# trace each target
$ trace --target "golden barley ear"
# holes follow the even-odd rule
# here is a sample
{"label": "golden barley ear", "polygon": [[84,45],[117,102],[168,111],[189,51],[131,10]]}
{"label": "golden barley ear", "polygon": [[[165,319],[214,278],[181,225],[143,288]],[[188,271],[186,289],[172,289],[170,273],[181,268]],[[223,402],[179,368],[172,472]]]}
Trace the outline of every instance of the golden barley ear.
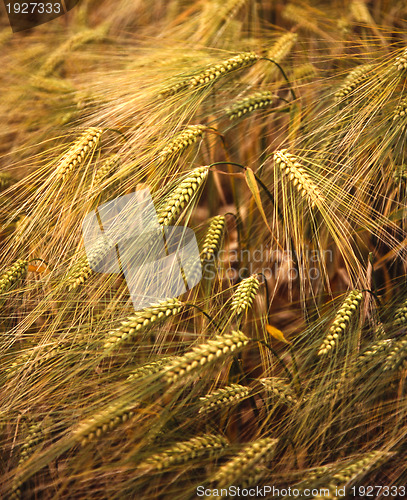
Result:
{"label": "golden barley ear", "polygon": [[201,258],[202,262],[210,262],[214,260],[221,246],[226,223],[226,220],[224,216],[215,216],[212,220],[207,231],[203,245],[201,253]]}
{"label": "golden barley ear", "polygon": [[104,342],[104,349],[111,349],[119,346],[122,342],[132,340],[135,335],[140,333],[154,324],[158,324],[179,313],[185,305],[177,299],[173,298],[161,301],[148,307],[136,312],[135,314],[122,321],[120,326],[116,330],[110,331]]}
{"label": "golden barley ear", "polygon": [[274,94],[269,91],[263,91],[261,92],[257,92],[242,99],[233,104],[228,108],[225,111],[230,120],[233,120],[249,113],[272,106],[274,103],[276,98],[275,94]]}
{"label": "golden barley ear", "polygon": [[159,209],[158,210],[158,223],[167,226],[174,225],[177,221],[179,216],[182,212],[191,202],[197,195],[204,183],[208,175],[209,166],[203,166],[195,169],[188,173],[173,191],[163,200]]}
{"label": "golden barley ear", "polygon": [[180,465],[189,463],[193,460],[200,458],[206,457],[206,458],[219,456],[227,451],[229,444],[226,438],[220,435],[208,434],[194,437],[186,441],[179,442],[159,453],[150,456],[146,461],[138,466],[142,469],[149,469],[153,468],[159,470],[164,470],[176,465]]}
{"label": "golden barley ear", "polygon": [[68,177],[76,167],[80,167],[83,162],[91,155],[98,145],[103,131],[102,129],[91,127],[84,131],[82,134],[62,157],[58,162],[56,166],[55,173],[56,178],[62,180],[66,180]]}
{"label": "golden barley ear", "polygon": [[199,413],[208,413],[212,411],[221,410],[237,404],[248,397],[251,392],[251,388],[238,384],[233,384],[219,389],[205,396],[199,398]]}
{"label": "golden barley ear", "polygon": [[168,384],[178,383],[183,378],[196,372],[201,368],[209,365],[228,356],[229,355],[242,349],[250,342],[247,336],[239,331],[233,331],[229,334],[218,335],[213,339],[207,341],[207,343],[194,347],[183,355],[176,357],[163,368],[162,372],[163,380]]}
{"label": "golden barley ear", "polygon": [[0,295],[10,290],[13,286],[15,284],[26,277],[28,269],[28,261],[23,259],[19,259],[16,261],[0,275]]}
{"label": "golden barley ear", "polygon": [[243,487],[247,487],[256,483],[266,471],[261,468],[272,459],[275,453],[278,442],[278,439],[267,437],[249,443],[243,446],[241,451],[233,458],[220,467],[213,477],[211,481],[216,488],[226,488],[231,485],[239,485]]}
{"label": "golden barley ear", "polygon": [[173,137],[165,147],[159,152],[158,156],[158,160],[161,164],[174,156],[179,155],[184,151],[190,146],[194,144],[204,133],[207,128],[206,126],[198,124],[199,125],[190,125],[186,127],[180,132]]}
{"label": "golden barley ear", "polygon": [[322,193],[301,164],[301,162],[292,154],[285,149],[274,152],[274,159],[281,171],[284,177],[286,177],[291,184],[297,189],[301,196],[307,200],[312,208],[316,206],[319,208],[323,206],[324,200]]}

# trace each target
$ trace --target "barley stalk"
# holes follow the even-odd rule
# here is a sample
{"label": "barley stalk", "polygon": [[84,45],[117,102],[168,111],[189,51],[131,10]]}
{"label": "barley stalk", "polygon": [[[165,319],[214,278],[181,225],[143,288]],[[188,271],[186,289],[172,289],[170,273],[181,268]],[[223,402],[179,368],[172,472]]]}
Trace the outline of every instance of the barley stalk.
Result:
{"label": "barley stalk", "polygon": [[200,136],[201,137],[207,128],[206,126],[197,124],[199,125],[192,125],[188,126],[174,137],[160,152],[158,156],[158,161],[161,163],[167,161],[171,157],[175,155],[180,154],[190,146],[194,144]]}
{"label": "barley stalk", "polygon": [[213,457],[223,453],[230,443],[221,435],[205,434],[201,436],[194,437],[186,441],[179,442],[168,448],[162,452],[153,455],[140,465],[141,468],[154,468],[158,470],[163,470],[175,465],[186,464],[192,460],[203,457]]}
{"label": "barley stalk", "polygon": [[215,216],[212,220],[207,231],[203,245],[203,248],[201,254],[201,261],[212,261],[215,259],[218,252],[220,248],[224,231],[226,222],[225,216]]}
{"label": "barley stalk", "polygon": [[222,359],[231,354],[240,350],[249,343],[249,339],[241,331],[234,331],[230,334],[219,335],[212,339],[207,341],[207,343],[194,347],[183,355],[177,357],[166,366],[163,370],[163,380],[169,384],[177,382],[183,377],[198,370],[202,367],[213,363],[218,360]]}
{"label": "barley stalk", "polygon": [[297,399],[293,390],[289,383],[287,383],[284,379],[276,377],[272,377],[268,378],[262,378],[258,380],[264,387],[267,392],[272,396],[274,401],[279,402],[290,405],[297,403]]}
{"label": "barley stalk", "polygon": [[177,314],[182,310],[183,303],[174,298],[164,300],[138,311],[133,315],[122,321],[120,326],[115,330],[110,332],[105,340],[104,347],[106,349],[110,349],[119,345],[124,341],[131,340],[136,334],[141,332],[148,328],[152,325],[161,323],[170,317]]}
{"label": "barley stalk", "polygon": [[[217,488],[225,488],[231,485],[241,485],[245,478],[252,478],[253,469],[267,463],[274,455],[278,440],[271,438],[263,438],[247,444],[243,448],[237,455],[221,467],[212,479]],[[245,485],[251,484],[249,483],[245,482]]]}
{"label": "barley stalk", "polygon": [[25,278],[27,274],[28,268],[28,261],[23,259],[19,259],[16,261],[0,275],[0,294],[7,292],[16,283],[20,280]]}
{"label": "barley stalk", "polygon": [[185,207],[192,201],[207,178],[209,166],[202,166],[191,171],[163,201],[161,207],[158,212],[158,220],[160,224],[167,226],[173,225],[178,219],[178,217]]}
{"label": "barley stalk", "polygon": [[159,94],[163,97],[167,97],[172,96],[182,91],[187,90],[193,91],[201,89],[213,84],[218,81],[223,77],[234,71],[251,66],[259,59],[259,56],[251,52],[244,52],[211,66],[202,72],[192,76],[163,91]]}
{"label": "barley stalk", "polygon": [[349,292],[337,313],[326,337],[320,347],[317,355],[325,355],[333,351],[337,347],[339,339],[342,336],[346,333],[349,327],[351,320],[354,316],[360,305],[363,295],[359,290],[354,290]]}
{"label": "barley stalk", "polygon": [[316,206],[320,207],[323,203],[323,196],[319,189],[302,166],[298,159],[292,154],[288,153],[285,148],[274,153],[274,160],[284,174],[301,195],[303,197],[307,199],[312,208]]}
{"label": "barley stalk", "polygon": [[199,413],[206,413],[218,409],[226,408],[235,405],[247,397],[250,393],[250,388],[237,384],[231,384],[230,386],[224,387],[217,390],[212,393],[202,397],[200,397],[200,406]]}
{"label": "barley stalk", "polygon": [[250,308],[260,286],[259,280],[257,274],[255,274],[241,281],[232,297],[231,308],[231,312],[239,316],[249,308]]}
{"label": "barley stalk", "polygon": [[274,100],[276,96],[269,91],[262,91],[246,97],[245,98],[234,103],[231,107],[226,109],[225,111],[230,120],[233,120],[247,114],[259,109],[265,108],[273,105]]}
{"label": "barley stalk", "polygon": [[62,157],[57,164],[55,174],[57,179],[66,179],[67,177],[76,167],[81,165],[97,146],[104,130],[92,127],[85,130],[82,134]]}

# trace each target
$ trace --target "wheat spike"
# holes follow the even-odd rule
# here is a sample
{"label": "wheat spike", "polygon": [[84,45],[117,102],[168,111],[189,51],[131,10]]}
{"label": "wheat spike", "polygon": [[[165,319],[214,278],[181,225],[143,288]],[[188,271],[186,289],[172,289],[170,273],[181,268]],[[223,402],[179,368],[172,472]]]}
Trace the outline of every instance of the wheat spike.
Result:
{"label": "wheat spike", "polygon": [[109,332],[104,344],[104,349],[109,349],[113,347],[117,347],[120,343],[127,340],[131,340],[134,335],[141,332],[153,324],[157,324],[163,322],[169,317],[178,314],[181,310],[184,304],[177,299],[173,298],[171,299],[163,300],[144,309],[127,318],[116,330]]}
{"label": "wheat spike", "polygon": [[203,457],[213,457],[223,453],[229,445],[228,441],[221,435],[205,434],[205,435],[194,437],[186,441],[179,442],[168,448],[164,451],[153,455],[140,465],[141,468],[154,468],[158,470],[163,470],[175,465],[186,464],[192,460]]}
{"label": "wheat spike", "polygon": [[280,402],[284,404],[292,405],[297,403],[297,399],[293,390],[289,384],[283,379],[276,377],[272,377],[268,378],[262,378],[258,380],[264,387],[267,392],[271,395],[276,402]]}
{"label": "wheat spike", "polygon": [[207,177],[209,169],[209,166],[204,166],[193,169],[163,201],[161,207],[158,212],[158,220],[160,224],[167,226],[173,225],[178,219],[178,217],[182,211],[192,200],[197,194]]}
{"label": "wheat spike", "polygon": [[216,255],[220,248],[225,227],[226,221],[225,216],[215,216],[212,220],[207,231],[203,245],[201,256],[201,261],[211,261],[215,259]]}
{"label": "wheat spike", "polygon": [[15,283],[22,279],[24,279],[27,274],[28,268],[28,261],[23,259],[19,259],[16,261],[0,275],[0,294],[7,292]]}
{"label": "wheat spike", "polygon": [[405,339],[394,341],[391,347],[391,350],[387,356],[386,356],[383,368],[383,371],[389,371],[400,370],[404,369],[407,363],[407,340]]}
{"label": "wheat spike", "polygon": [[172,156],[180,154],[190,146],[194,144],[200,136],[201,137],[207,128],[206,126],[197,124],[199,125],[192,125],[188,126],[175,136],[160,152],[158,156],[158,159],[160,163],[167,161]]}
{"label": "wheat spike", "polygon": [[57,164],[55,174],[58,179],[64,180],[76,167],[81,165],[97,146],[104,130],[92,127],[84,131],[82,134],[62,157]]}
{"label": "wheat spike", "polygon": [[346,78],[342,86],[338,90],[335,94],[335,100],[340,101],[344,99],[362,84],[366,81],[373,66],[370,64],[365,64],[357,67],[350,72]]}
{"label": "wheat spike", "polygon": [[318,352],[318,355],[324,355],[333,351],[337,347],[340,336],[344,335],[349,327],[351,321],[359,307],[363,296],[362,291],[354,290],[349,292],[337,313],[327,335],[322,344]]}
{"label": "wheat spike", "polygon": [[250,393],[250,388],[237,384],[231,384],[230,386],[224,387],[217,390],[212,393],[202,397],[200,397],[200,406],[199,413],[206,413],[218,409],[226,408],[234,405],[243,399],[245,399]]}
{"label": "wheat spike", "polygon": [[194,347],[189,351],[183,355],[177,357],[166,366],[163,370],[163,380],[169,384],[177,382],[184,376],[198,370],[199,368],[212,363],[225,357],[232,353],[240,350],[249,343],[249,339],[241,331],[234,331],[230,334],[218,335],[213,339],[204,344]]}
{"label": "wheat spike", "polygon": [[257,62],[259,58],[259,56],[251,52],[244,52],[211,66],[202,72],[192,76],[163,91],[159,94],[163,97],[168,97],[176,94],[184,90],[188,90],[193,91],[205,88],[209,85],[212,85],[223,77],[231,73],[231,72],[251,66]]}
{"label": "wheat spike", "polygon": [[269,91],[262,91],[246,97],[243,99],[238,101],[229,108],[228,107],[225,111],[230,120],[233,120],[253,111],[271,106],[273,103],[276,96]]}
{"label": "wheat spike", "polygon": [[274,153],[274,160],[281,170],[282,172],[303,197],[307,199],[311,207],[321,207],[324,201],[322,194],[319,189],[302,166],[298,159],[292,154],[288,153],[285,148]]}
{"label": "wheat spike", "polygon": [[250,479],[245,481],[245,478],[252,478],[254,481],[258,478],[253,478],[253,471],[259,472],[259,466],[267,463],[274,455],[278,440],[271,438],[263,438],[247,444],[243,448],[237,455],[221,467],[213,478],[213,482],[216,484],[217,488],[225,488],[231,485],[241,485],[243,480],[246,487],[251,483]]}
{"label": "wheat spike", "polygon": [[401,55],[397,57],[395,62],[394,64],[399,71],[403,71],[407,70],[407,48],[405,49],[404,49]]}
{"label": "wheat spike", "polygon": [[257,274],[255,274],[241,281],[232,297],[231,307],[231,311],[238,316],[242,314],[246,310],[251,307],[253,301],[256,295],[260,285],[259,280]]}

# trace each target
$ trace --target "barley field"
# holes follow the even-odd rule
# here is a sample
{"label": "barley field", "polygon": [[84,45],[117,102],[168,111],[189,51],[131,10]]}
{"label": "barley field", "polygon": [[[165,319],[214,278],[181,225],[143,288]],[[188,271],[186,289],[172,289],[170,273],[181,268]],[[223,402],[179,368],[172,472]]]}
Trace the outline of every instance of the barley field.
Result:
{"label": "barley field", "polygon": [[[404,0],[149,0],[82,0],[65,15],[25,31],[12,33],[3,4],[0,8],[0,499],[119,499],[174,500],[236,498],[316,499],[405,497],[407,478],[407,5]],[[150,232],[141,229],[144,218],[135,212],[115,230],[101,234],[102,217],[121,200],[140,199],[145,193],[152,209]],[[168,253],[173,234],[188,238],[197,258],[184,261],[176,284],[169,269],[154,264],[161,243]],[[88,238],[86,221],[91,221],[98,237]],[[147,301],[136,303],[137,293],[150,297]],[[183,256],[177,241],[173,255]],[[130,264],[137,253],[138,267]]]}

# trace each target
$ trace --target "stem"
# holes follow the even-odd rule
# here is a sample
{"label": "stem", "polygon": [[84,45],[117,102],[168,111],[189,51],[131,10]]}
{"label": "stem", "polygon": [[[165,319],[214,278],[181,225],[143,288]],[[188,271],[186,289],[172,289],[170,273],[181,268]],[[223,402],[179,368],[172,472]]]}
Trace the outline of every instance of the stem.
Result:
{"label": "stem", "polygon": [[293,100],[297,100],[297,97],[287,76],[285,72],[281,66],[280,65],[280,64],[269,58],[263,57],[259,60],[266,60],[276,65],[280,71],[286,82],[289,88],[293,98]]}
{"label": "stem", "polygon": [[218,324],[216,323],[212,317],[201,308],[195,304],[191,303],[185,303],[186,306],[190,306],[195,308],[201,312],[206,318],[210,320],[211,323],[213,323],[219,332],[222,333],[222,331]]}

